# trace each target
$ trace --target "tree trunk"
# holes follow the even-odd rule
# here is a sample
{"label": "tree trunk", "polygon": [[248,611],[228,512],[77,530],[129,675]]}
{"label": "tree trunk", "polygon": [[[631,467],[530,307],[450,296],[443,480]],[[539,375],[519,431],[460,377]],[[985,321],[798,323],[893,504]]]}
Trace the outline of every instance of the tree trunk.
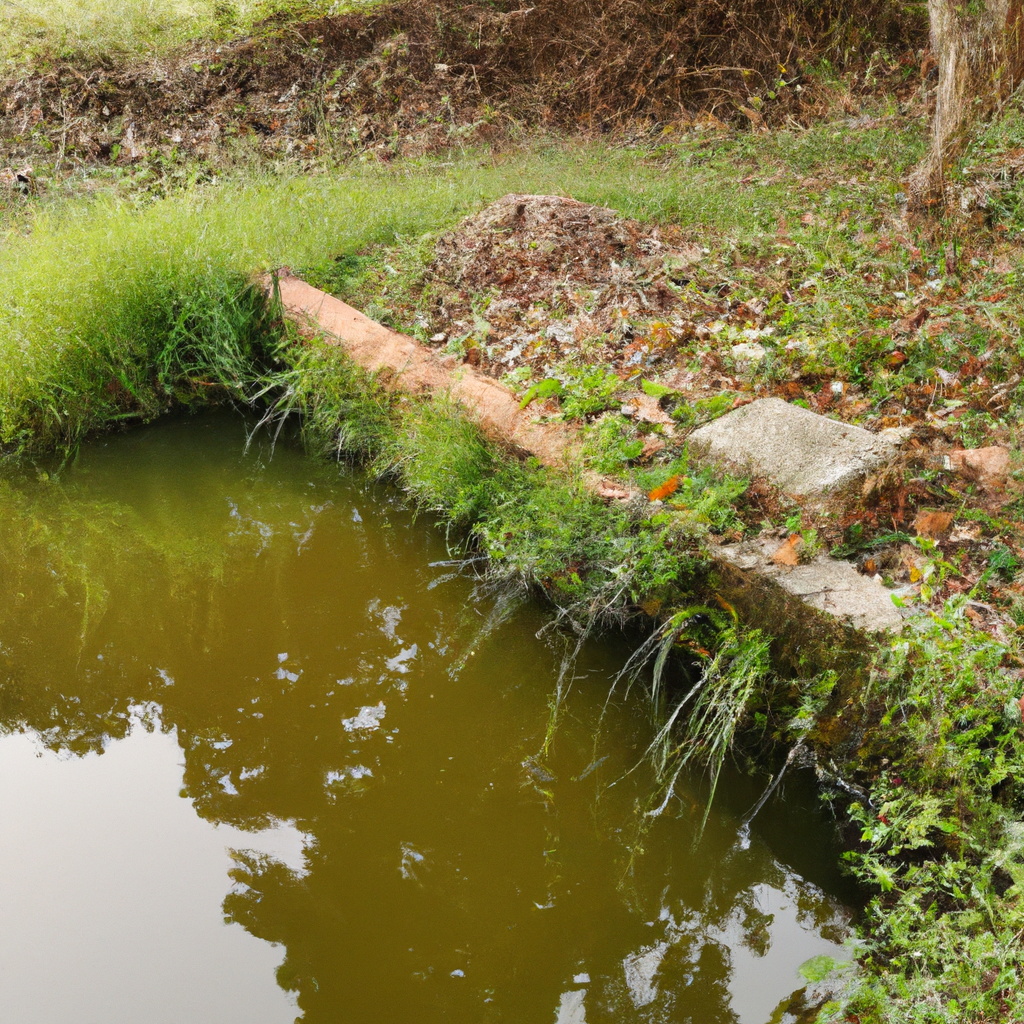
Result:
{"label": "tree trunk", "polygon": [[1024,78],[1024,0],[928,0],[932,48],[939,65],[931,150],[914,174],[911,183],[912,191],[926,201],[942,196],[945,169],[961,154],[971,128],[980,121],[992,115]]}

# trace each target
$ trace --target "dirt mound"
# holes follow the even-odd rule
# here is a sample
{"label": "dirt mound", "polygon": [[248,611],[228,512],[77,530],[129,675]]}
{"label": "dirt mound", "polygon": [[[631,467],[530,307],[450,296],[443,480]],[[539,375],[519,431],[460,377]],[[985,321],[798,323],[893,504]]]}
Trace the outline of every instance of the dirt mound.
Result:
{"label": "dirt mound", "polygon": [[[625,366],[658,356],[650,339],[631,347],[633,319],[651,320],[666,314],[679,303],[681,289],[702,257],[702,249],[677,230],[642,225],[619,217],[611,210],[558,196],[506,195],[438,240],[435,257],[426,274],[432,305],[433,344],[466,349],[472,362],[498,374],[523,364],[546,365],[585,347],[590,358],[598,354],[597,347],[606,345],[605,364]],[[670,331],[666,324],[664,343],[670,343]]]}
{"label": "dirt mound", "polygon": [[[565,129],[607,130],[627,122],[686,120],[697,114],[769,121],[800,113],[802,100],[796,90],[801,60],[822,56],[834,42],[830,26],[864,24],[851,16],[872,0],[652,0],[640,4],[629,0],[503,0],[477,5],[445,0],[403,0],[356,13],[309,22],[265,26],[257,37],[219,46],[198,47],[169,59],[92,65],[65,63],[0,84],[0,130],[12,161],[36,153],[59,153],[59,161],[108,160],[121,163],[185,153],[214,158],[241,136],[266,153],[311,156],[325,147],[376,151],[382,159],[437,150],[454,144],[503,138],[509,128],[540,124]],[[892,12],[865,31],[845,30],[836,65],[883,44],[895,50],[915,49],[925,41],[923,20]]]}
{"label": "dirt mound", "polygon": [[560,196],[510,194],[503,197],[441,238],[437,245],[433,273],[453,286],[479,293],[497,287],[504,299],[552,302],[556,292],[577,285],[605,288],[618,286],[633,291],[649,288],[651,276],[661,270],[663,244],[655,238],[656,233],[620,219],[614,211]]}

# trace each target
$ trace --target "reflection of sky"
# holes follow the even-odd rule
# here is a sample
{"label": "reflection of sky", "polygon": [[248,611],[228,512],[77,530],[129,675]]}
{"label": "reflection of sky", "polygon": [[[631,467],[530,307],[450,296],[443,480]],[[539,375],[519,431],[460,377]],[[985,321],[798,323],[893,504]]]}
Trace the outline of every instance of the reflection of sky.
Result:
{"label": "reflection of sky", "polygon": [[[109,745],[104,754],[71,759],[42,750],[24,733],[0,739],[0,877],[0,997],[6,1019],[31,1024],[73,1020],[131,1024],[143,1006],[147,1023],[274,1024],[295,1019],[295,1005],[272,980],[284,951],[256,940],[239,927],[224,927],[218,908],[229,887],[230,849],[246,848],[285,865],[295,878],[306,875],[305,836],[288,822],[255,833],[207,823],[177,796],[182,780],[180,753],[174,733],[148,732],[136,724],[127,739]],[[705,944],[727,948],[731,969],[728,987],[737,1024],[764,1024],[777,1004],[801,985],[798,966],[822,952],[845,960],[843,948],[823,938],[806,906],[820,907],[823,895],[791,874],[780,887],[760,883],[739,896],[723,922],[708,928],[692,913],[678,918],[667,904],[650,926],[656,937],[623,957],[620,977],[591,977],[582,964],[554,1009],[556,1024],[587,1024],[587,1005],[619,990],[643,1019],[659,1019],[675,1005],[677,993],[662,987],[661,968],[674,952],[693,976]],[[427,854],[405,841],[401,843],[401,878],[423,885]],[[327,774],[327,786],[373,777],[370,770],[360,766]],[[45,984],[51,974],[62,978],[60,986]],[[229,749],[228,740],[210,744],[214,749]]]}
{"label": "reflection of sky", "polygon": [[743,911],[738,907],[723,926],[712,934],[713,938],[729,947],[733,972],[729,985],[732,1009],[741,1024],[764,1024],[767,1018],[765,1010],[772,1010],[804,982],[798,968],[812,957],[824,954],[839,960],[849,960],[849,953],[841,946],[826,940],[800,912],[801,896],[807,897],[809,887],[790,875],[783,890],[767,885],[754,886],[749,903],[757,914],[765,915],[764,936],[752,935]]}
{"label": "reflection of sky", "polygon": [[127,739],[111,744],[104,754],[69,758],[39,750],[32,738],[22,734],[0,738],[0,986],[2,1019],[20,1024],[280,1024],[295,1020],[295,1003],[274,981],[284,950],[259,941],[238,926],[225,927],[220,906],[230,887],[231,848],[253,848],[300,871],[304,863],[302,834],[288,823],[253,834],[202,820],[179,795],[183,776],[176,736],[135,728]]}
{"label": "reflection of sky", "polygon": [[[621,960],[622,979],[609,978],[609,988],[623,990],[641,1019],[675,1019],[672,1011],[677,1005],[679,971],[673,972],[677,991],[662,991],[660,974],[666,958],[675,952],[684,965],[683,984],[691,984],[706,947],[727,951],[730,970],[728,982],[729,1007],[738,1024],[765,1024],[781,1004],[805,983],[798,968],[813,957],[827,955],[840,962],[850,959],[845,947],[822,936],[806,911],[809,902],[820,907],[825,896],[795,876],[788,875],[782,889],[766,884],[756,885],[738,897],[735,907],[723,923],[708,928],[696,917],[679,920],[664,906],[657,924],[664,937],[637,948]],[[555,1011],[555,1024],[587,1024],[588,991],[592,978],[584,971],[572,977],[573,986],[562,993]],[[844,924],[841,912],[833,923],[839,929]],[[589,998],[603,1002],[602,993]]]}

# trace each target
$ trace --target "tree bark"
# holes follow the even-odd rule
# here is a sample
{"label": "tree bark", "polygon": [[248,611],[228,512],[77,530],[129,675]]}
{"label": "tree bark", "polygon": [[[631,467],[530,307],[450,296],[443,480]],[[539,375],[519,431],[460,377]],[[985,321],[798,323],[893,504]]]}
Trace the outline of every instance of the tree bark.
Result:
{"label": "tree bark", "polygon": [[973,126],[994,113],[1024,78],[1024,0],[928,0],[932,48],[938,63],[938,81],[930,151],[915,172],[911,182],[912,191],[926,201],[942,196],[945,170],[961,153]]}

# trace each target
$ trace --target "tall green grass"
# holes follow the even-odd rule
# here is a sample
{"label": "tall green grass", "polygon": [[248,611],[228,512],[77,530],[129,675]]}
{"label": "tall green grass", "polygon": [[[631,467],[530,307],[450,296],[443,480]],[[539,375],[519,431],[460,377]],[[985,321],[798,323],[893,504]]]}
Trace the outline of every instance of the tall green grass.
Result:
{"label": "tall green grass", "polygon": [[[506,192],[551,192],[612,206],[627,216],[675,223],[720,235],[774,231],[779,213],[802,208],[788,181],[775,175],[739,186],[758,152],[748,140],[729,146],[691,141],[654,154],[605,147],[556,145],[503,157],[466,153],[454,161],[407,163],[393,169],[357,165],[317,176],[242,175],[215,185],[198,186],[159,200],[84,200],[48,208],[6,238],[0,251],[0,444],[9,449],[74,443],[86,432],[125,415],[156,415],[183,376],[200,379],[232,336],[242,338],[225,373],[228,383],[238,377],[239,360],[251,356],[265,326],[239,298],[252,274],[285,264],[324,285],[337,280],[345,258],[368,247],[443,229]],[[805,160],[809,139],[806,135],[775,139],[759,156],[780,163],[790,150]],[[193,372],[173,352],[191,346],[191,361],[206,347]],[[873,202],[871,194],[861,189],[860,202]]]}
{"label": "tall green grass", "polygon": [[0,266],[7,282],[0,304],[0,443],[20,448],[75,443],[83,434],[127,413],[155,416],[182,376],[204,378],[220,350],[227,360],[226,373],[237,377],[246,358],[258,356],[259,312],[243,299],[251,273],[285,264],[315,271],[328,269],[333,254],[394,237],[397,231],[415,230],[450,216],[458,201],[450,181],[436,176],[411,181],[367,175],[348,178],[250,179],[139,206],[102,202],[39,217],[27,237],[10,237],[0,254]]}

